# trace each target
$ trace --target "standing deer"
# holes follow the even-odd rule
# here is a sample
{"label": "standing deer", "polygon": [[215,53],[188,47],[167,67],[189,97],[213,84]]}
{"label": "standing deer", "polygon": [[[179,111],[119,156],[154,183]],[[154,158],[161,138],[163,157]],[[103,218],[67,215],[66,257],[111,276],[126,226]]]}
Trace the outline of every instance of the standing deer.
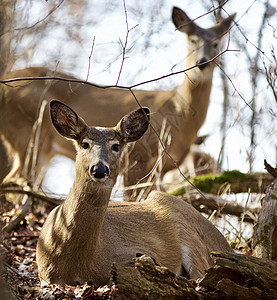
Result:
{"label": "standing deer", "polygon": [[77,151],[76,160],[76,176],[72,187],[66,199],[62,204],[51,211],[42,228],[37,245],[37,261],[40,280],[42,285],[53,284],[68,284],[73,285],[91,280],[98,285],[106,284],[109,279],[109,270],[113,262],[124,264],[130,263],[137,253],[145,254],[155,259],[157,263],[180,275],[185,275],[195,279],[203,275],[205,270],[213,264],[210,255],[210,251],[232,251],[226,240],[221,234],[210,222],[191,206],[179,198],[157,191],[151,192],[145,202],[115,202],[109,201],[112,190],[119,172],[119,158],[127,143],[138,140],[147,130],[149,121],[149,110],[145,108],[138,109],[125,116],[113,128],[95,127],[90,127],[69,107],[58,101],[52,101],[50,105],[52,122],[58,132],[67,139],[73,140]]}
{"label": "standing deer", "polygon": [[[173,159],[177,164],[181,163],[189,151],[191,145],[195,139],[198,131],[205,119],[209,102],[209,97],[212,84],[213,71],[215,64],[209,61],[219,53],[219,42],[222,37],[229,29],[233,16],[228,17],[209,29],[204,29],[195,24],[180,8],[173,7],[172,18],[176,28],[187,35],[188,46],[187,67],[198,66],[186,72],[184,83],[170,91],[153,91],[135,90],[134,93],[141,105],[148,106],[153,113],[152,123],[158,133],[165,118],[169,128],[170,126],[171,144],[167,149]],[[68,105],[79,111],[81,115],[92,124],[111,126],[123,115],[137,107],[137,103],[130,91],[122,89],[103,89],[71,82],[67,82],[56,80],[45,80],[37,81],[27,80],[22,82],[8,84],[18,87],[1,86],[0,95],[0,131],[2,140],[13,160],[12,168],[5,180],[9,179],[22,171],[32,131],[42,99],[62,99]],[[128,169],[128,173],[125,177],[125,185],[132,185],[149,172],[157,161],[158,155],[159,142],[156,133],[150,129],[147,134],[137,143],[130,154],[129,159],[133,167]],[[48,165],[49,161],[54,155],[59,154],[74,159],[75,155],[75,150],[52,130],[47,117],[45,116],[42,123],[40,135],[38,142],[37,162],[36,167],[38,172]],[[42,77],[52,74],[47,68],[28,68],[7,74],[2,79],[21,77]],[[163,169],[164,173],[175,167],[175,163],[170,159],[165,159]],[[57,77],[70,77],[64,74],[55,73]],[[34,166],[27,165],[27,170],[34,170]]]}

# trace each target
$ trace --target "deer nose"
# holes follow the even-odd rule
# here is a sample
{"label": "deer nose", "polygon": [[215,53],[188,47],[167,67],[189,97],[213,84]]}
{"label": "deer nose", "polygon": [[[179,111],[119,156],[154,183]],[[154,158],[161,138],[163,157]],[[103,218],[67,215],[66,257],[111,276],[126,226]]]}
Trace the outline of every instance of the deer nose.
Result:
{"label": "deer nose", "polygon": [[197,64],[198,66],[201,70],[207,68],[205,67],[209,67],[209,65],[208,60],[204,57],[198,61]]}
{"label": "deer nose", "polygon": [[102,163],[100,163],[98,164],[94,166],[93,165],[90,172],[93,177],[97,179],[102,179],[109,176],[109,168]]}

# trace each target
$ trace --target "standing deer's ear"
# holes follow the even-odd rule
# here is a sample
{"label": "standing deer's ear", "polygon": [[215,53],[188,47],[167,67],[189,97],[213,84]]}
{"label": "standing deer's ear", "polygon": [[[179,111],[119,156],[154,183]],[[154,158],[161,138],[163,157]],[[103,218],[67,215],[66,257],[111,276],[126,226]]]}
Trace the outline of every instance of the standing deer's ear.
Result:
{"label": "standing deer's ear", "polygon": [[176,28],[177,29],[189,35],[192,35],[199,31],[199,27],[190,19],[184,11],[177,7],[173,7],[172,14],[172,20]]}
{"label": "standing deer's ear", "polygon": [[86,125],[82,118],[81,118],[69,107],[61,102],[56,100],[52,100],[50,103],[50,113],[52,122],[57,131],[64,137],[76,140],[80,137],[80,134],[86,126]]}
{"label": "standing deer's ear", "polygon": [[134,111],[123,117],[117,125],[116,128],[117,132],[118,131],[122,138],[124,142],[132,142],[137,140],[142,137],[148,128],[150,119],[150,112],[148,108],[144,107]]}
{"label": "standing deer's ear", "polygon": [[237,14],[233,14],[228,17],[224,19],[223,19],[217,24],[211,28],[217,35],[219,37],[225,34],[230,28],[232,22],[232,20],[233,22],[236,15]]}

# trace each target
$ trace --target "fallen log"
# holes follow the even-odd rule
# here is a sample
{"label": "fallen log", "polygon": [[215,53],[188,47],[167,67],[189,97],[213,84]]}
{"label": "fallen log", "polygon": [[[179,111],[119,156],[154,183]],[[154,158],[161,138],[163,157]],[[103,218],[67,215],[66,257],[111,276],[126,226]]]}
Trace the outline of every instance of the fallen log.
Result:
{"label": "fallen log", "polygon": [[199,282],[197,288],[194,282],[183,277],[177,276],[164,267],[158,266],[153,259],[147,256],[143,255],[137,258],[127,266],[113,264],[111,272],[111,278],[112,292],[111,299],[171,299],[207,299],[211,300],[234,299],[248,300],[259,299],[277,299],[277,263],[272,261],[257,258],[241,254],[231,253],[212,253],[215,260],[215,266],[209,269],[203,279]]}
{"label": "fallen log", "polygon": [[[191,178],[190,179],[194,186],[204,193],[208,193],[217,195],[229,192],[236,193],[264,193],[265,188],[272,182],[272,178],[269,174],[261,173],[246,174],[235,170],[233,171],[226,171],[219,175],[211,174],[202,175]],[[187,183],[182,186],[168,192],[173,195],[178,196],[184,195],[187,191],[191,189],[191,185]]]}
{"label": "fallen log", "polygon": [[201,299],[195,290],[195,286],[188,280],[186,278],[175,275],[166,268],[157,265],[152,258],[144,255],[137,258],[127,266],[123,266],[118,264],[113,264],[111,271],[111,283],[114,287],[111,299],[129,300],[152,299]]}
{"label": "fallen log", "polygon": [[215,299],[250,299],[248,300],[258,299],[277,299],[277,263],[269,260],[266,260],[247,255],[231,253],[211,253],[215,260],[215,267],[209,269],[203,279],[199,282],[199,286],[198,290],[204,290],[205,299],[213,299],[215,298],[205,298],[210,296],[213,297],[219,296]]}

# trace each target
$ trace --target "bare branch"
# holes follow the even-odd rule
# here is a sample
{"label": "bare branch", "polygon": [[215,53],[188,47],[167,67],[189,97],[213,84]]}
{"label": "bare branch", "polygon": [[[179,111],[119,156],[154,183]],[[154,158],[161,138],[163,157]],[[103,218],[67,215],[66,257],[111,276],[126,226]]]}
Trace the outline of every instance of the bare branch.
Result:
{"label": "bare branch", "polygon": [[15,229],[28,213],[28,212],[30,208],[31,201],[31,197],[27,196],[25,196],[26,200],[23,205],[21,210],[16,215],[12,220],[12,221],[2,228],[2,231],[9,233],[10,232],[14,229]]}
{"label": "bare branch", "polygon": [[124,12],[125,15],[126,31],[125,43],[123,44],[121,40],[120,41],[122,48],[122,58],[121,65],[119,71],[118,77],[116,82],[116,86],[117,86],[120,79],[120,78],[122,71],[125,60],[127,59],[126,54],[128,39],[130,31],[137,27],[138,25],[135,26],[130,29],[129,28],[128,20],[127,9],[125,0],[123,0]]}
{"label": "bare branch", "polygon": [[56,80],[63,81],[71,83],[77,83],[89,85],[94,87],[103,89],[116,88],[128,90],[147,84],[161,80],[171,77],[175,75],[181,74],[205,64],[208,64],[215,61],[216,59],[222,55],[227,52],[237,52],[240,50],[235,50],[225,49],[220,53],[210,60],[209,60],[204,63],[200,63],[197,65],[178,71],[167,74],[159,77],[128,86],[114,85],[100,85],[89,82],[84,80],[69,78],[65,78],[57,76],[32,77],[26,77],[14,78],[2,80],[0,80],[0,84],[3,84],[10,87],[21,87],[24,85],[10,85],[10,83],[24,81],[31,81],[28,84],[32,81],[47,80]]}
{"label": "bare branch", "polygon": [[88,81],[91,64],[91,61],[94,48],[95,42],[95,37],[94,35],[93,40],[90,53],[89,58],[88,69],[87,74],[86,81]]}

